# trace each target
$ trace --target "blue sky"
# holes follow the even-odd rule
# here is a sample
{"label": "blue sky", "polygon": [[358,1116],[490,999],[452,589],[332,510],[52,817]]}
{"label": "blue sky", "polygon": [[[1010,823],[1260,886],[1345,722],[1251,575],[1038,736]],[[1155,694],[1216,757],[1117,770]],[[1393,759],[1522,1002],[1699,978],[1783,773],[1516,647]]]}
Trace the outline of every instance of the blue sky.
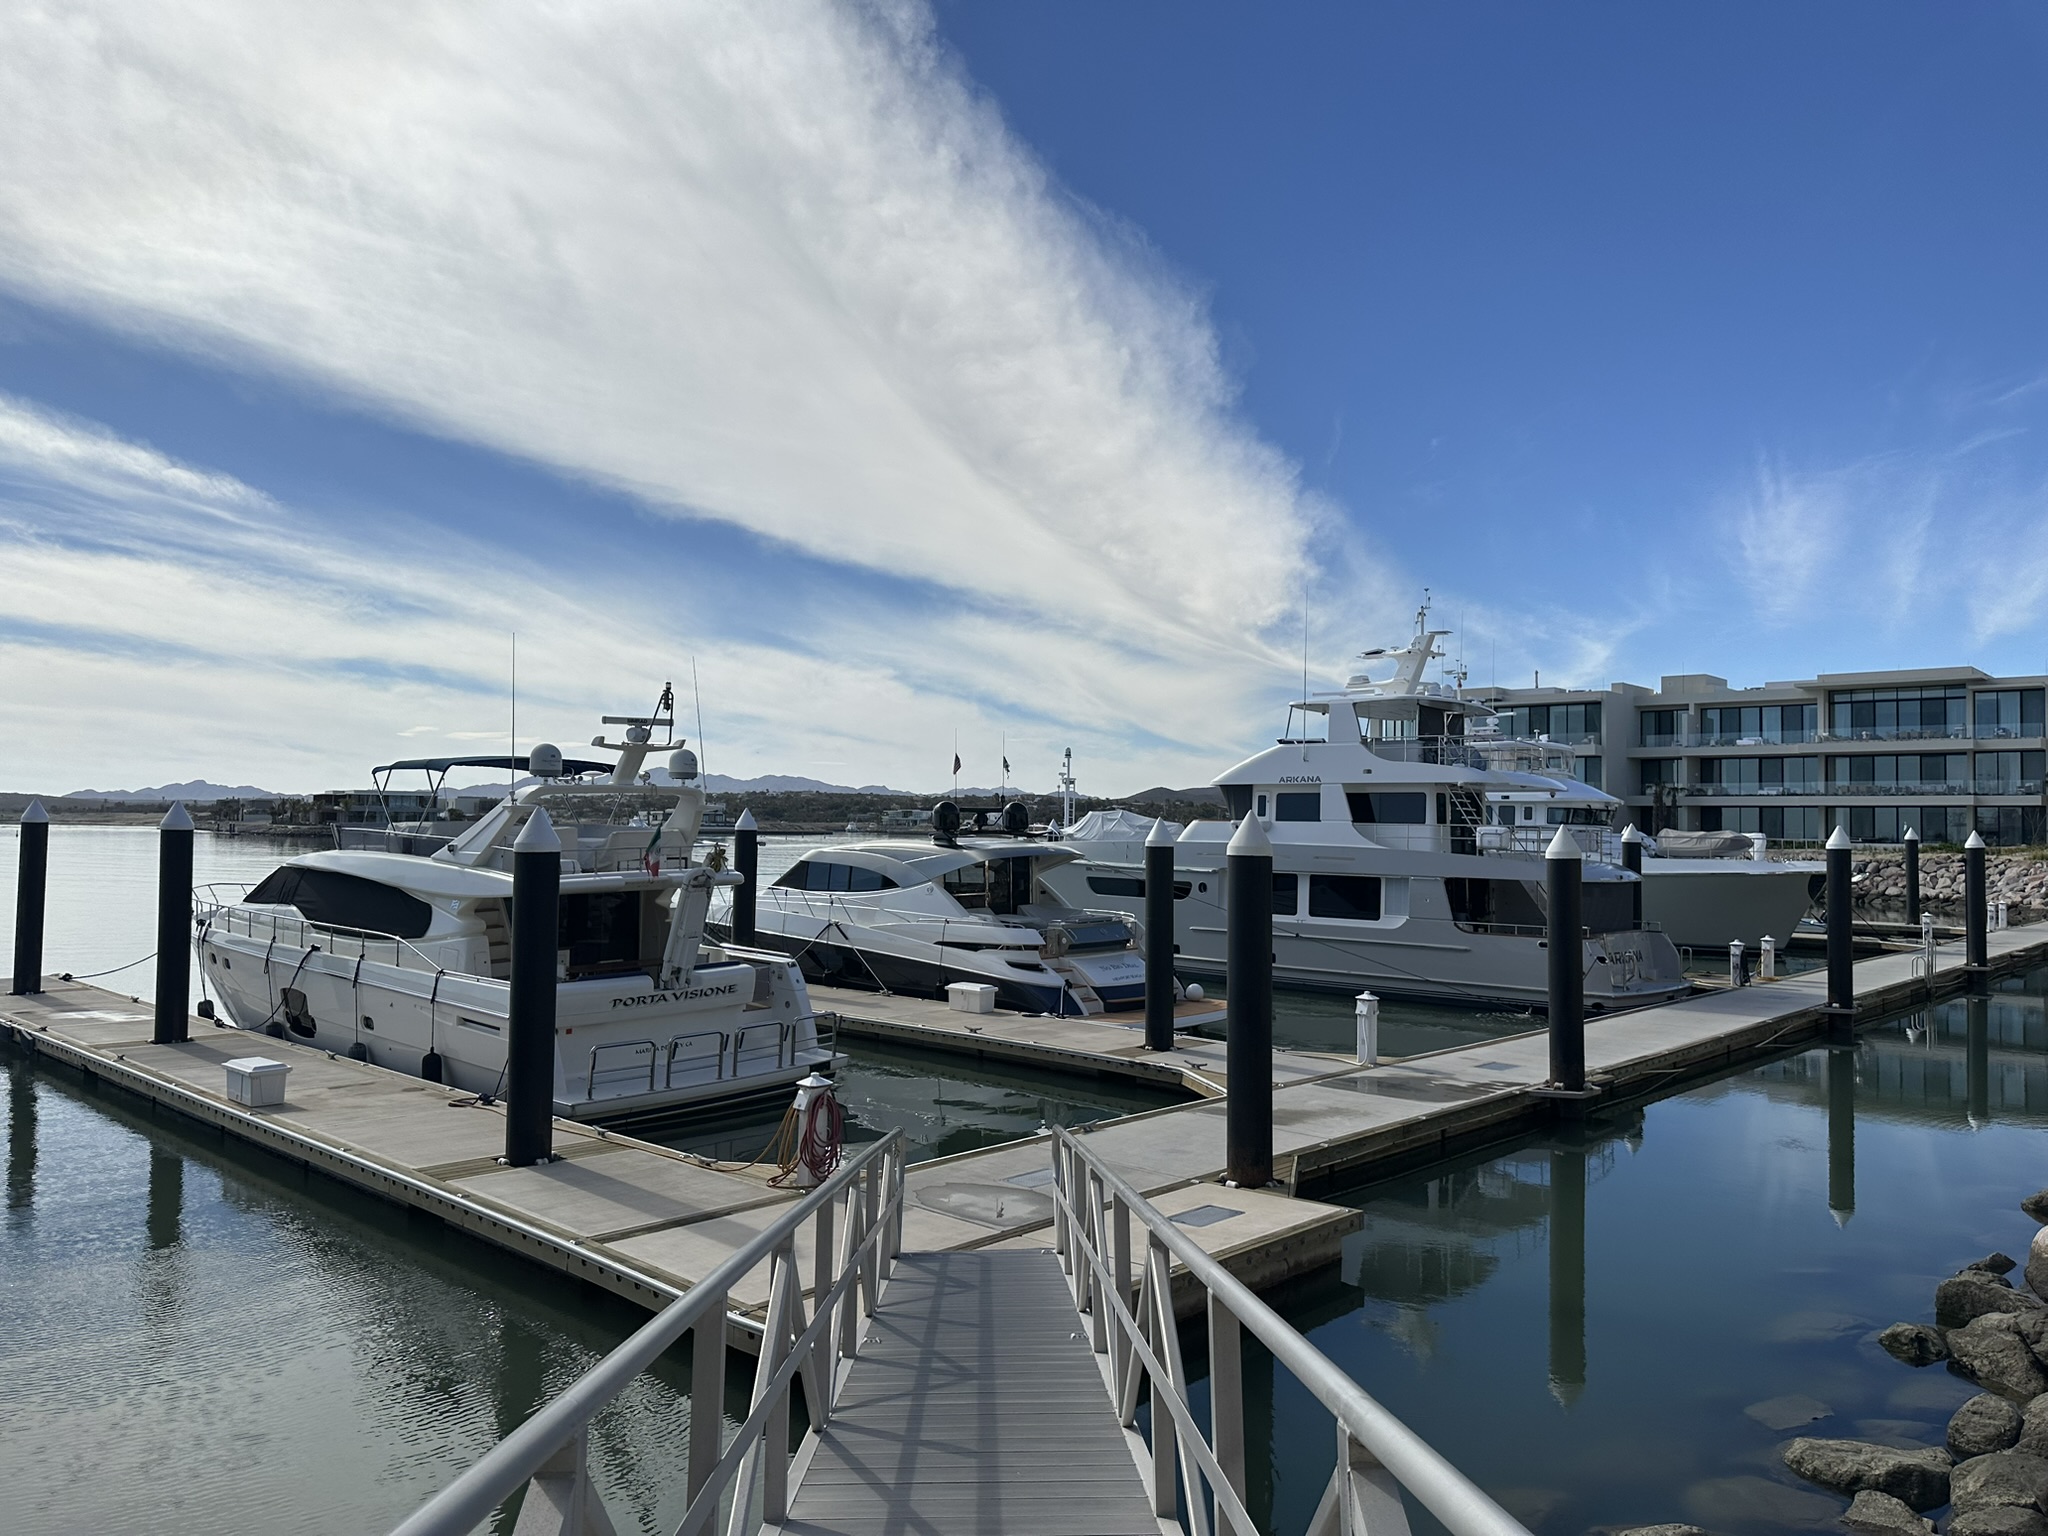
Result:
{"label": "blue sky", "polygon": [[970,780],[989,778],[1004,737],[1022,781],[1043,786],[1070,744],[1091,790],[1202,780],[1270,733],[1298,681],[1304,602],[1317,681],[1341,677],[1347,653],[1399,636],[1427,584],[1477,680],[1602,682],[1712,669],[1743,683],[1884,664],[2048,668],[2047,239],[2048,19],[2022,6],[1162,5],[619,6],[581,11],[385,5],[281,12],[242,0],[189,0],[144,12],[109,4],[0,19],[0,95],[19,106],[0,161],[0,787],[50,789],[207,777],[297,790],[359,780],[372,761],[502,742],[510,632],[520,632],[521,738],[574,742],[697,663],[712,768],[936,787],[958,736]]}

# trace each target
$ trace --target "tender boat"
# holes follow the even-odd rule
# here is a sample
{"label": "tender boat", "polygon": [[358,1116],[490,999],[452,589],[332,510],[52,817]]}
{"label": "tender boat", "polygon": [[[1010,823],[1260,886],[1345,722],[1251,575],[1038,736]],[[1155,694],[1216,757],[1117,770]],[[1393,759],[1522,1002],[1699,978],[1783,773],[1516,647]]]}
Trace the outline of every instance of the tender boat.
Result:
{"label": "tender boat", "polygon": [[[758,895],[757,941],[795,957],[810,980],[941,998],[953,982],[993,985],[998,1007],[1030,1013],[1091,1016],[1143,1008],[1145,975],[1138,922],[1118,912],[1092,911],[1060,899],[1049,882],[1051,871],[1082,858],[1082,849],[1030,836],[1024,805],[1012,801],[997,833],[961,835],[958,807],[944,800],[933,811],[933,838],[836,843],[813,849]],[[724,932],[725,914],[714,917],[714,932]]]}
{"label": "tender boat", "polygon": [[[623,741],[592,744],[617,753],[615,764],[565,760],[554,746],[538,746],[526,758],[421,760],[403,768],[508,767],[534,776],[504,801],[450,839],[424,830],[392,828],[390,847],[309,852],[244,892],[205,889],[195,912],[197,958],[210,995],[218,998],[227,1023],[295,1037],[371,1062],[482,1094],[503,1091],[508,1027],[512,846],[529,819],[544,808],[564,846],[560,887],[555,1114],[586,1121],[650,1116],[704,1104],[778,1093],[809,1073],[836,1065],[830,1040],[820,1035],[800,968],[782,953],[706,943],[706,917],[714,893],[740,879],[694,857],[704,800],[693,753],[674,737],[668,717],[605,717],[627,726]],[[655,784],[641,768],[650,752],[668,751],[671,783]],[[671,739],[653,744],[650,728],[665,722]]]}
{"label": "tender boat", "polygon": [[[1274,844],[1275,979],[1289,985],[1375,992],[1481,1006],[1542,1005],[1548,996],[1543,851],[1484,836],[1490,794],[1528,787],[1523,748],[1468,735],[1465,724],[1493,712],[1422,676],[1444,631],[1428,631],[1426,606],[1407,647],[1367,652],[1364,659],[1393,666],[1382,679],[1362,671],[1336,693],[1314,695],[1292,707],[1327,721],[1322,739],[1288,738],[1217,777],[1233,821],[1197,821],[1180,831],[1176,844],[1176,934],[1181,968],[1197,977],[1224,973],[1226,848],[1238,819],[1257,816]],[[1585,999],[1590,1010],[1665,1001],[1688,990],[1673,943],[1654,923],[1634,916],[1639,878],[1606,859],[1588,859],[1583,869]],[[1086,857],[1048,869],[1046,884],[1067,902],[1141,912],[1144,896],[1142,847],[1134,820],[1087,817],[1060,841]]]}

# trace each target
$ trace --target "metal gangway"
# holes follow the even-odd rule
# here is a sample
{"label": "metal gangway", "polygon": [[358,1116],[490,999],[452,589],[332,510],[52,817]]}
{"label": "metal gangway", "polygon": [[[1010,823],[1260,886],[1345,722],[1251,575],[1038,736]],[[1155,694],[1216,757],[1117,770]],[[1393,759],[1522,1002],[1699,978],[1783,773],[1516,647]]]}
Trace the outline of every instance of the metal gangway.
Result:
{"label": "metal gangway", "polygon": [[[615,1536],[590,1470],[590,1423],[685,1333],[693,1334],[692,1405],[686,1468],[639,1468],[650,1484],[686,1478],[688,1504],[675,1535],[798,1536],[944,1532],[949,1536],[1268,1535],[1247,1509],[1241,1340],[1248,1331],[1334,1418],[1336,1463],[1307,1536],[1407,1536],[1404,1491],[1456,1536],[1529,1536],[1523,1527],[1332,1363],[1069,1132],[1052,1131],[1052,1246],[901,1254],[905,1145],[899,1131],[864,1149],[397,1527],[392,1536],[467,1536],[522,1491],[517,1536]],[[769,1266],[767,1303],[747,1415],[728,1437],[722,1427],[729,1300],[763,1261]],[[1174,1299],[1175,1282],[1199,1291],[1211,1359],[1206,1426],[1193,1406]],[[800,1381],[810,1429],[792,1448],[793,1390]],[[808,1249],[812,1301],[807,1311],[799,1249]]]}

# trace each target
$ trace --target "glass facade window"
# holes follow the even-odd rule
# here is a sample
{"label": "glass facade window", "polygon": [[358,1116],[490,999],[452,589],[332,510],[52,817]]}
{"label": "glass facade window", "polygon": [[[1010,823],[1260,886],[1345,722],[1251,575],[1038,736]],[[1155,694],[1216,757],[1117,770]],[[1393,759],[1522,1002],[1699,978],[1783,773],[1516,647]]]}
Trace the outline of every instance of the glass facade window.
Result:
{"label": "glass facade window", "polygon": [[1966,689],[1960,684],[1917,688],[1842,690],[1830,694],[1830,734],[1837,739],[1866,740],[1960,737],[1968,735]]}
{"label": "glass facade window", "polygon": [[2048,769],[2048,754],[2040,750],[2013,750],[1975,753],[1975,786],[1979,794],[2040,795],[2043,791],[2044,769]]}
{"label": "glass facade window", "polygon": [[1724,831],[1762,834],[1774,840],[1804,842],[1821,841],[1821,807],[1739,806],[1709,806],[1700,811],[1700,829],[1704,831]]}
{"label": "glass facade window", "polygon": [[1779,705],[1706,707],[1701,710],[1701,744],[1724,745],[1812,741],[1817,735],[1818,705],[1813,703]]}
{"label": "glass facade window", "polygon": [[1854,842],[1899,843],[1908,828],[1918,830],[1923,844],[1960,844],[1967,838],[1970,827],[1970,809],[1962,806],[1836,806],[1830,813],[1830,826],[1843,828]]}
{"label": "glass facade window", "polygon": [[1978,807],[1975,814],[1976,829],[1987,843],[1997,846],[2020,846],[2041,843],[2048,838],[2048,811],[2040,806]]}
{"label": "glass facade window", "polygon": [[1639,715],[1639,745],[1646,747],[1668,747],[1678,744],[1678,737],[1683,725],[1684,711],[1671,709],[1641,711]]}
{"label": "glass facade window", "polygon": [[1543,738],[1573,744],[1598,744],[1601,732],[1602,705],[1597,702],[1543,705],[1515,705],[1500,712],[1500,729],[1503,734],[1518,739]]}
{"label": "glass facade window", "polygon": [[1641,793],[1650,795],[1658,786],[1683,784],[1683,764],[1682,759],[1645,759],[1639,761]]}
{"label": "glass facade window", "polygon": [[1830,789],[1844,789],[1854,793],[1894,793],[1902,789],[1961,794],[1969,792],[1969,755],[1964,753],[1929,753],[1921,754],[1873,754],[1833,756],[1828,759],[1828,777]]}
{"label": "glass facade window", "polygon": [[1973,700],[1974,734],[1979,738],[2002,739],[2037,739],[2048,733],[2048,726],[2044,726],[2044,689],[2035,688],[1978,692]]}
{"label": "glass facade window", "polygon": [[1602,788],[1604,775],[1602,758],[1597,757],[1583,756],[1576,759],[1578,779],[1592,787]]}
{"label": "glass facade window", "polygon": [[1700,778],[1702,786],[1719,786],[1724,792],[1732,794],[1796,794],[1817,791],[1819,783],[1819,758],[1810,756],[1789,757],[1736,757],[1703,759],[1700,764]]}

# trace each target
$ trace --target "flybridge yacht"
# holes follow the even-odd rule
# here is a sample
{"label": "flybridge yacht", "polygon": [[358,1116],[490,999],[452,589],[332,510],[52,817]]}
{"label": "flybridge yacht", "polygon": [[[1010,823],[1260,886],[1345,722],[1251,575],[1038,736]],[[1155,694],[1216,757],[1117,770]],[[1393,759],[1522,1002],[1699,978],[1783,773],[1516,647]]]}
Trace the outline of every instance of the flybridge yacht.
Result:
{"label": "flybridge yacht", "polygon": [[[1766,934],[1785,941],[1807,914],[1825,882],[1825,865],[1817,860],[1771,860],[1766,839],[1761,834],[1669,832],[1643,839],[1643,916],[1663,929],[1675,945],[1720,950],[1736,939],[1754,947]],[[1562,824],[1590,858],[1621,863],[1620,801],[1575,779],[1530,777],[1534,782],[1488,794],[1490,824],[1479,831],[1481,846],[1541,850]]]}
{"label": "flybridge yacht", "polygon": [[1095,1015],[1142,1007],[1146,974],[1135,922],[1116,912],[1088,911],[1060,899],[1049,882],[1052,871],[1082,858],[1084,850],[1029,837],[1025,807],[1018,801],[1005,808],[1000,835],[961,835],[958,807],[944,800],[933,811],[933,838],[832,844],[813,850],[759,894],[756,917],[759,941],[795,956],[810,979],[903,993],[944,996],[949,983],[993,984],[999,1006],[1028,1013]]}
{"label": "flybridge yacht", "polygon": [[[1227,920],[1224,904],[1226,849],[1236,820],[1255,815],[1274,846],[1275,979],[1287,984],[1378,992],[1485,1006],[1542,1004],[1548,995],[1542,855],[1486,835],[1489,795],[1531,786],[1522,746],[1467,733],[1467,723],[1492,711],[1422,676],[1444,632],[1427,630],[1425,607],[1409,646],[1365,653],[1363,660],[1392,668],[1383,678],[1360,672],[1340,692],[1310,696],[1293,707],[1328,722],[1322,739],[1289,738],[1218,776],[1233,821],[1195,822],[1180,833],[1176,848],[1176,935],[1183,968],[1197,975],[1223,974]],[[1590,859],[1583,870],[1585,998],[1589,1007],[1612,1008],[1661,1001],[1687,990],[1675,948],[1663,932],[1634,920],[1637,877],[1614,864]],[[1069,902],[1139,912],[1143,901],[1143,859],[1125,827],[1101,826],[1108,835],[1092,843],[1085,820],[1060,845],[1089,856],[1047,872],[1047,884]]]}
{"label": "flybridge yacht", "polygon": [[[545,811],[562,843],[554,1102],[557,1115],[588,1120],[631,1118],[778,1091],[837,1058],[818,1032],[799,967],[782,953],[706,944],[706,919],[713,894],[740,877],[692,858],[704,804],[694,754],[672,736],[673,708],[666,717],[605,717],[626,727],[621,742],[593,741],[618,756],[613,764],[569,760],[545,744],[516,759],[428,760],[400,767],[509,767],[534,779],[428,855],[385,849],[333,850],[294,857],[245,894],[207,888],[195,912],[196,946],[205,986],[235,1027],[297,1037],[354,1057],[482,1094],[502,1092],[507,1051],[513,845],[531,818]],[[671,784],[655,785],[641,771],[649,753],[668,750]],[[652,742],[656,724],[669,725],[668,740]]]}

